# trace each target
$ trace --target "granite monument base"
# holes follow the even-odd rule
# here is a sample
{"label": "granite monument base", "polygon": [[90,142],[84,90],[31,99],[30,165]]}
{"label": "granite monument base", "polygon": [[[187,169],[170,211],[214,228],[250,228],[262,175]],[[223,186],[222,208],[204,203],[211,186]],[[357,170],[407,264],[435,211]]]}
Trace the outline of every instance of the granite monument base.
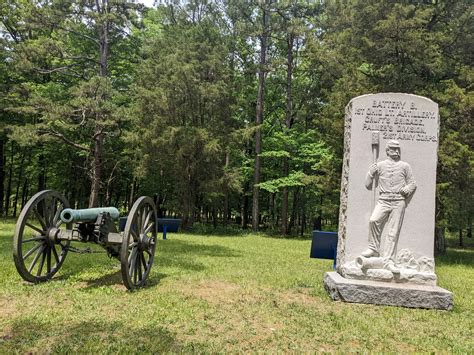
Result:
{"label": "granite monument base", "polygon": [[396,306],[416,308],[451,310],[453,306],[453,294],[446,290],[437,286],[409,284],[407,283],[391,283],[366,280],[346,279],[336,272],[326,272],[324,278],[324,286],[333,300],[338,300],[346,302]]}

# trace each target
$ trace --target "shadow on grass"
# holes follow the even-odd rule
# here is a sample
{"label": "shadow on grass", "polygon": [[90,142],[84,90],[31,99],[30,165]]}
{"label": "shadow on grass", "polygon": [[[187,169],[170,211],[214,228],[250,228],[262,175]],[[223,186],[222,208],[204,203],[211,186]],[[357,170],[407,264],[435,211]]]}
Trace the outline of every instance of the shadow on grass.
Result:
{"label": "shadow on grass", "polygon": [[181,230],[180,233],[191,234],[189,235],[209,236],[232,237],[245,237],[251,235],[252,233],[251,229],[244,229],[238,228],[234,226],[226,226],[228,227],[220,226],[214,227],[211,225],[195,224],[191,229],[187,230]]}
{"label": "shadow on grass", "polygon": [[312,239],[312,235],[310,234],[306,234],[302,236],[298,235],[284,235],[276,233],[260,233],[259,236],[265,238],[277,239],[284,240],[304,241],[307,241]]}
{"label": "shadow on grass", "polygon": [[112,286],[118,284],[122,284],[122,279],[121,270],[119,270],[114,272],[106,274],[98,278],[89,280],[87,282],[87,287],[85,288],[97,288],[103,286]]}
{"label": "shadow on grass", "polygon": [[175,257],[180,257],[188,259],[191,256],[202,256],[225,257],[241,257],[243,253],[237,250],[218,245],[206,245],[198,244],[181,240],[167,240],[159,243],[157,247],[157,253],[163,254],[167,256],[172,255]]}
{"label": "shadow on grass", "polygon": [[30,318],[24,318],[14,321],[8,336],[0,338],[0,352],[5,353],[38,353],[118,353],[138,353],[142,352],[153,353],[190,351],[195,350],[193,344],[187,346],[177,341],[175,333],[153,323],[146,326],[137,327],[121,322],[106,319],[99,321],[83,321],[75,323],[66,323],[43,322]]}
{"label": "shadow on grass", "polygon": [[436,257],[436,265],[463,265],[472,268],[474,267],[474,249],[454,249],[448,248],[446,255],[443,255]]}
{"label": "shadow on grass", "polygon": [[186,270],[197,271],[201,271],[206,269],[206,265],[198,261],[195,259],[204,256],[231,258],[243,257],[243,253],[237,250],[218,245],[204,245],[178,240],[169,239],[165,241],[162,241],[157,245],[157,249],[155,253],[155,261],[154,261],[158,268],[167,267],[175,267]]}
{"label": "shadow on grass", "polygon": [[[110,262],[101,248],[94,245],[93,248],[94,252],[100,251],[100,253],[84,254],[79,254],[69,251],[59,271],[49,280],[46,282],[66,281],[78,274],[92,270],[101,270],[108,269],[110,265]],[[1,257],[0,265],[3,262],[11,266],[12,272],[18,280],[22,280],[15,269],[12,254],[12,248],[13,238],[0,238],[0,259]],[[80,249],[91,246],[92,244],[85,245],[84,243],[73,243],[72,245]],[[36,285],[25,281],[25,284],[33,287]],[[117,265],[120,265],[120,261],[116,260]]]}
{"label": "shadow on grass", "polygon": [[[85,272],[89,270],[101,270],[108,269],[110,262],[106,256],[108,254],[102,252],[98,253],[88,253],[82,254],[76,253],[69,251],[60,270],[57,275],[53,276],[53,280],[67,280],[75,275]],[[120,261],[116,259],[113,259],[113,262],[120,266]]]}
{"label": "shadow on grass", "polygon": [[[158,274],[155,272],[164,268],[173,267],[183,270],[192,271],[196,272],[205,270],[207,266],[197,260],[199,257],[206,256],[221,258],[231,258],[242,257],[243,253],[233,249],[218,245],[203,245],[180,240],[169,240],[159,242],[155,255],[155,259],[152,268],[152,272],[147,282],[148,287],[156,285],[167,275],[162,273]],[[65,281],[79,274],[87,273],[89,270],[94,271],[100,271],[103,276],[87,281],[88,285],[87,288],[97,288],[103,286],[110,286],[122,284],[121,271],[117,270],[110,271],[111,262],[104,256],[107,254],[76,254],[69,252],[65,261],[58,273],[50,280],[51,282],[63,280]],[[121,262],[115,259],[111,261],[119,267]],[[0,255],[7,253],[3,252]]]}
{"label": "shadow on grass", "polygon": [[[117,270],[119,271],[112,272],[95,279],[88,280],[86,288],[88,289],[99,288],[105,286],[123,285],[123,281],[122,277],[121,270]],[[146,281],[145,288],[153,287],[159,284],[161,280],[168,276],[162,273],[150,273]],[[152,271],[154,266],[152,265]]]}
{"label": "shadow on grass", "polygon": [[194,236],[207,237],[239,237],[244,238],[248,237],[250,238],[258,235],[259,237],[277,239],[286,239],[295,240],[299,241],[310,240],[312,237],[311,233],[307,232],[302,236],[294,234],[288,235],[283,235],[276,231],[261,231],[255,234],[251,229],[243,229],[229,228],[219,227],[215,228],[211,227],[201,228],[202,227],[196,228],[193,227],[191,230],[181,231],[180,233]]}
{"label": "shadow on grass", "polygon": [[[245,229],[235,223],[231,223],[226,226],[218,225],[215,227],[210,223],[195,223],[191,229],[187,230],[181,230],[181,233],[185,234],[207,236],[237,237],[250,237],[255,235],[250,226]],[[281,238],[287,239],[304,240],[311,239],[312,235],[312,230],[306,230],[303,234],[303,236],[300,235],[300,228],[292,228],[293,233],[289,235],[282,235],[279,228],[276,229],[268,227],[262,227],[261,225],[259,235],[265,237],[283,239]],[[337,231],[337,226],[328,226],[323,229],[329,229],[333,231]]]}

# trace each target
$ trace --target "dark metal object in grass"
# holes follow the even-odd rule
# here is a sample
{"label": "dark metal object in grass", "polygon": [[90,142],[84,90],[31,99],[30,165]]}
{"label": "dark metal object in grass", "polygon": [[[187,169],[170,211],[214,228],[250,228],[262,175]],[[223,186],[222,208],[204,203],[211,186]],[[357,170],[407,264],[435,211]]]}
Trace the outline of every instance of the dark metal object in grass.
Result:
{"label": "dark metal object in grass", "polygon": [[327,259],[333,260],[333,268],[336,269],[337,245],[338,240],[338,236],[337,232],[327,232],[323,231],[315,230],[312,235],[312,242],[311,247],[310,258]]}
{"label": "dark metal object in grass", "polygon": [[112,207],[77,210],[69,209],[69,203],[62,195],[55,191],[47,190],[38,193],[31,198],[22,210],[16,225],[13,247],[13,253],[15,265],[19,273],[24,280],[34,283],[42,282],[50,279],[60,268],[68,252],[88,253],[93,252],[90,248],[78,249],[70,246],[71,241],[97,244],[103,247],[109,255],[120,260],[124,285],[130,290],[143,286],[150,272],[154,256],[156,241],[156,209],[152,199],[148,197],[142,197],[137,200],[130,211],[123,234],[118,232],[114,222],[118,217],[119,211]]}
{"label": "dark metal object in grass", "polygon": [[178,232],[178,230],[180,226],[182,221],[181,219],[171,218],[158,218],[157,221],[158,227],[158,232],[163,232],[163,239],[166,239],[167,233],[168,232]]}
{"label": "dark metal object in grass", "polygon": [[[162,237],[163,241],[167,239],[167,233],[174,232],[174,233],[178,232],[180,226],[182,221],[181,219],[173,218],[157,218],[157,231],[158,233],[162,232],[163,233]],[[121,217],[119,220],[119,229],[120,231],[124,231],[127,220],[127,217]]]}

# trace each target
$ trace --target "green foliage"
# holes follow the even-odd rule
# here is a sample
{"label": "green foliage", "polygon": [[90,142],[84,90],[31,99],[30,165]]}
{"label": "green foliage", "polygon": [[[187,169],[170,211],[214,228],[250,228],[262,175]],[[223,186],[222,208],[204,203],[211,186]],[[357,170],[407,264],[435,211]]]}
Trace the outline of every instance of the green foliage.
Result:
{"label": "green foliage", "polygon": [[[115,155],[119,137],[124,126],[122,107],[128,104],[128,99],[122,92],[128,88],[133,70],[133,49],[136,42],[126,31],[138,23],[137,12],[141,7],[127,1],[101,2],[86,1],[76,5],[68,1],[47,3],[35,2],[7,2],[0,10],[3,21],[2,29],[12,70],[9,74],[12,84],[2,109],[9,115],[15,115],[18,119],[9,121],[9,138],[33,149],[39,148],[41,157],[48,162],[63,156],[70,160],[69,164],[80,171],[71,175],[71,169],[53,170],[51,165],[37,167],[38,179],[45,181],[46,174],[54,177],[63,174],[63,179],[73,179],[79,175],[82,186],[71,196],[82,204],[87,198],[89,188],[88,180],[97,185],[95,199],[100,191],[100,199],[110,200],[110,182],[119,171],[109,158]],[[65,154],[72,148],[76,150],[75,155]],[[107,47],[105,55],[98,50]],[[45,188],[44,183],[38,183],[38,188]],[[105,177],[110,173],[109,181]],[[114,160],[121,160],[118,155]]]}
{"label": "green foliage", "polygon": [[288,158],[290,157],[290,153],[289,152],[280,150],[281,151],[266,151],[261,153],[260,156],[263,158],[280,158],[284,157]]}
{"label": "green foliage", "polygon": [[303,179],[304,181],[305,176],[303,172],[297,171],[299,172],[291,172],[288,176],[267,181],[260,183],[259,186],[261,188],[272,193],[280,191],[283,187],[287,187],[304,186]]}
{"label": "green foliage", "polygon": [[[472,181],[473,177],[472,164],[473,141],[472,136],[472,79],[472,65],[466,50],[473,43],[472,32],[472,22],[469,18],[473,8],[469,1],[443,2],[416,2],[410,3],[352,1],[344,5],[339,2],[326,2],[325,15],[321,20],[323,43],[315,41],[308,44],[313,70],[323,83],[322,100],[326,103],[323,107],[321,125],[326,128],[331,127],[342,143],[344,108],[351,97],[367,93],[380,92],[407,92],[427,96],[439,103],[441,121],[438,177],[438,194],[439,208],[437,212],[438,224],[455,229],[470,228],[472,212]],[[339,157],[342,153],[340,143],[335,147]]]}
{"label": "green foliage", "polygon": [[[127,139],[130,145],[140,147],[137,155],[142,163],[141,178],[148,178],[161,171],[161,181],[153,187],[161,195],[167,195],[167,207],[176,206],[189,218],[193,216],[197,196],[204,194],[204,200],[211,201],[216,199],[222,191],[224,185],[237,190],[240,188],[238,171],[229,166],[224,169],[225,154],[230,143],[228,138],[233,132],[234,123],[229,116],[229,98],[228,68],[225,61],[226,45],[219,28],[213,21],[215,13],[213,8],[209,7],[202,13],[202,17],[195,23],[188,20],[186,9],[177,9],[179,21],[177,25],[167,24],[147,38],[149,44],[145,46],[143,60],[139,66],[135,90],[136,104],[130,112],[140,130],[129,133]],[[145,23],[145,32],[147,25],[155,26],[152,21],[169,19],[168,8],[162,7],[156,10],[149,11]]]}
{"label": "green foliage", "polygon": [[[181,1],[159,2],[152,10],[130,1],[100,1],[108,6],[98,9],[96,1],[4,1],[0,5],[0,141],[5,157],[0,165],[1,201],[11,213],[14,198],[27,197],[40,188],[49,187],[63,190],[76,206],[85,204],[100,167],[100,200],[106,204],[115,203],[125,210],[138,193],[155,196],[162,210],[191,220],[242,221],[245,226],[250,215],[250,199],[254,186],[255,132],[262,132],[260,199],[263,225],[275,230],[287,206],[289,224],[301,223],[300,232],[319,219],[328,226],[337,224],[345,106],[355,96],[377,92],[406,92],[426,96],[439,103],[441,120],[438,175],[438,225],[460,231],[472,228],[473,198],[472,80],[473,6],[470,1],[375,1],[277,2]],[[267,65],[259,69],[259,43],[262,32],[262,8],[270,7]],[[263,124],[255,125],[258,69],[266,70]],[[107,27],[107,66],[99,49]]]}
{"label": "green foliage", "polygon": [[455,294],[454,310],[442,311],[333,302],[323,287],[322,275],[332,269],[332,261],[308,258],[311,241],[307,239],[274,238],[264,234],[248,235],[241,232],[209,235],[209,228],[190,234],[168,234],[168,240],[158,240],[154,263],[146,287],[136,292],[127,292],[121,281],[119,262],[103,253],[81,254],[69,253],[61,269],[50,282],[34,285],[25,284],[17,273],[10,254],[14,225],[9,222],[0,224],[0,301],[2,305],[0,353],[33,353],[40,352],[63,353],[99,353],[174,352],[178,353],[291,352],[440,352],[473,353],[472,327],[474,283],[468,281],[474,279],[473,250],[448,249],[447,255],[436,259],[437,283]]}

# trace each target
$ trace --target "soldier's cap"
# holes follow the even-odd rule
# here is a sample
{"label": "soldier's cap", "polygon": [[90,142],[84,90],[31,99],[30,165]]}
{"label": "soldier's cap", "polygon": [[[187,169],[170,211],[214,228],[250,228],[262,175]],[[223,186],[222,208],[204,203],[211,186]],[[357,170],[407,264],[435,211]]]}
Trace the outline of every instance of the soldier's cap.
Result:
{"label": "soldier's cap", "polygon": [[387,142],[386,147],[389,148],[389,147],[392,148],[400,148],[400,144],[398,140],[391,140]]}

